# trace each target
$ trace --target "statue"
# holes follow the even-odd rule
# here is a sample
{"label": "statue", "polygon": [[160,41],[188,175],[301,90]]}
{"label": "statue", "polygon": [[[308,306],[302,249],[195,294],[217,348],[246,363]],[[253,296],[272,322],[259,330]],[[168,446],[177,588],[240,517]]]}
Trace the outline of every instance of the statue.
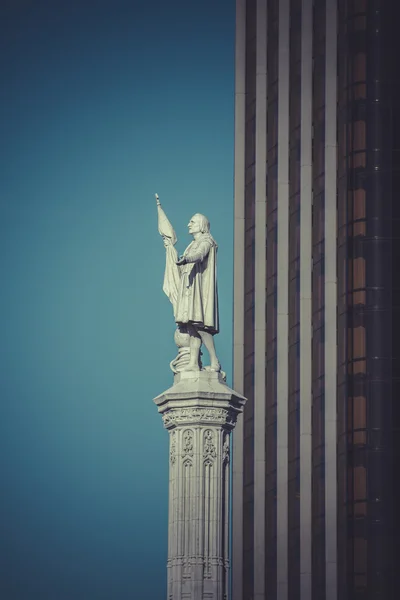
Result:
{"label": "statue", "polygon": [[214,336],[219,330],[218,302],[216,268],[217,245],[210,233],[210,225],[208,219],[200,214],[195,214],[191,219],[188,225],[189,233],[193,236],[193,240],[179,259],[175,246],[177,238],[174,230],[161,206],[157,193],[158,228],[166,249],[166,263],[163,290],[172,303],[177,329],[175,333],[175,341],[179,349],[178,357],[170,363],[172,370],[176,373],[180,371],[196,371],[202,368],[200,357],[202,343],[206,348],[210,357],[210,366],[208,370],[219,372],[221,367],[215,351]]}

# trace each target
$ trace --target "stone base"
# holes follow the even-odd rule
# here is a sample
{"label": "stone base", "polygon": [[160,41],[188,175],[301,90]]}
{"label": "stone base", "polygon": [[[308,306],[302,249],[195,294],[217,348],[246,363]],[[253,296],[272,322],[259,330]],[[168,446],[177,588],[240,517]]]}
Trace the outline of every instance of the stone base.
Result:
{"label": "stone base", "polygon": [[223,374],[207,370],[194,372],[180,372],[175,375],[173,386],[154,399],[165,425],[170,434],[169,522],[168,551],[168,600],[182,600],[187,597],[193,600],[226,600],[228,591],[229,556],[229,481],[230,435],[238,416],[242,412],[246,399],[227,386]]}

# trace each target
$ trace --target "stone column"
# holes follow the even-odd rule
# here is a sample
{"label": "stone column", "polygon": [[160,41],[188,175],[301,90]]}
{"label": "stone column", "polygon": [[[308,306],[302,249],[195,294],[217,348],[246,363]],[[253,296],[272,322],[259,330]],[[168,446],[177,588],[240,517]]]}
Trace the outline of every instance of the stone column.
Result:
{"label": "stone column", "polygon": [[175,375],[174,385],[154,400],[163,419],[164,424],[170,435],[169,520],[168,543],[168,600],[228,600],[229,549],[229,483],[230,435],[236,423],[238,414],[242,412],[246,400],[227,386],[222,374],[206,370],[195,372],[181,372]]}

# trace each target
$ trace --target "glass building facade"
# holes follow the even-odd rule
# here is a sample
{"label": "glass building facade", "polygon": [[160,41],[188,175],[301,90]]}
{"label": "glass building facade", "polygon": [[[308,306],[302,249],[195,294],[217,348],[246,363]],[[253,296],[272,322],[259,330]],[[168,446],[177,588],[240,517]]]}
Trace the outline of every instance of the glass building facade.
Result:
{"label": "glass building facade", "polygon": [[397,482],[400,467],[400,334],[400,219],[400,36],[396,30],[396,0],[237,0],[235,120],[235,273],[234,306],[234,387],[249,399],[235,431],[233,446],[232,600],[394,600],[400,597],[400,488]]}

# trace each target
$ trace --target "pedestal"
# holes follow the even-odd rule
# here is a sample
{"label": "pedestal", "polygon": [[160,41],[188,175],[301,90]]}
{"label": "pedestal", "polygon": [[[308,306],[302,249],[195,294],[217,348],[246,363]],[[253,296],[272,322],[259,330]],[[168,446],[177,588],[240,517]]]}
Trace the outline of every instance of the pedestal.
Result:
{"label": "pedestal", "polygon": [[227,386],[221,374],[205,370],[195,372],[182,372],[175,375],[174,385],[154,400],[170,435],[169,519],[168,542],[168,600],[226,600],[228,596],[229,554],[229,481],[230,435],[242,410],[246,400]]}

